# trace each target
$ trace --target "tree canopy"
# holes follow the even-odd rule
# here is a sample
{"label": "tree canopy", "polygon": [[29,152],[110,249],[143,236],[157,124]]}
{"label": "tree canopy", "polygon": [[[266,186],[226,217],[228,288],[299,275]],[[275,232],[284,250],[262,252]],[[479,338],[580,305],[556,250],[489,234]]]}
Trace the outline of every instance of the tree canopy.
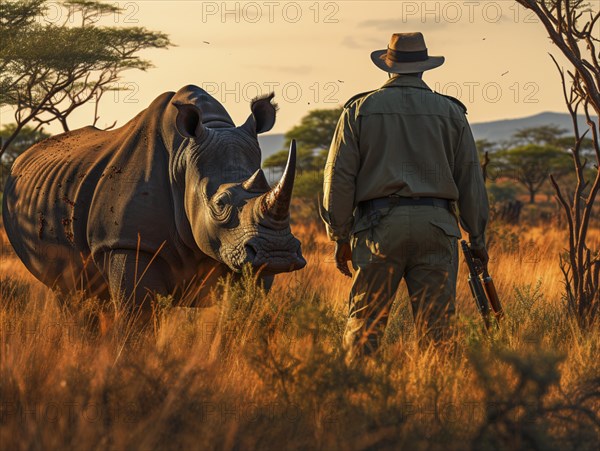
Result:
{"label": "tree canopy", "polygon": [[[150,62],[140,57],[140,51],[152,48],[168,48],[171,44],[166,34],[148,30],[143,27],[102,26],[97,23],[106,14],[117,14],[122,10],[117,6],[102,2],[78,0],[63,1],[59,3],[42,0],[27,0],[23,1],[3,1],[0,13],[0,107],[12,107],[16,124],[13,134],[4,140],[0,155],[8,148],[27,124],[35,129],[58,120],[65,131],[69,130],[67,119],[75,109],[90,101],[97,102],[92,125],[98,121],[98,103],[105,92],[120,88],[115,84],[121,77],[122,72],[128,69],[146,70],[152,66]],[[60,22],[43,20],[52,2],[52,7],[61,6],[63,15]]]}
{"label": "tree canopy", "polygon": [[314,150],[325,150],[329,149],[333,135],[342,111],[342,107],[331,109],[317,109],[309,111],[301,120],[299,124],[290,129],[285,135],[285,147],[288,148],[292,139],[296,139],[299,145]]}
{"label": "tree canopy", "polygon": [[550,145],[540,144],[527,144],[499,152],[497,156],[503,169],[505,175],[523,184],[529,193],[530,199],[530,203],[534,203],[536,194],[547,181],[550,174],[557,176],[562,175],[569,172],[571,161],[570,155],[562,149]]}
{"label": "tree canopy", "polygon": [[265,160],[264,166],[268,168],[273,168],[282,169],[286,165],[288,149],[292,139],[296,139],[298,147],[297,150],[298,157],[297,166],[300,171],[320,170],[324,167],[328,151],[330,145],[340,116],[342,112],[342,107],[331,109],[317,109],[309,111],[306,115],[301,118],[300,124],[293,127],[285,134],[285,138],[284,149],[272,155]]}
{"label": "tree canopy", "polygon": [[566,130],[554,124],[549,124],[533,127],[523,128],[514,133],[512,139],[515,144],[519,145],[534,144],[556,145],[568,130]]}

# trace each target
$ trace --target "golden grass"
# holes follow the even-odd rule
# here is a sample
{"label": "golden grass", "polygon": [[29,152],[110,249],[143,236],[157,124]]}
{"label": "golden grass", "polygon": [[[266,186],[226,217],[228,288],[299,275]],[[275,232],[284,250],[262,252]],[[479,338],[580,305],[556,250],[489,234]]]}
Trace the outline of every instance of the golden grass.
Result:
{"label": "golden grass", "polygon": [[[600,433],[600,369],[598,328],[580,332],[562,304],[562,280],[556,255],[565,247],[565,232],[552,227],[516,228],[494,226],[490,268],[508,316],[499,331],[486,338],[467,287],[464,264],[458,277],[457,318],[452,351],[417,346],[404,288],[400,290],[382,354],[364,365],[346,367],[340,348],[350,281],[338,273],[332,260],[333,247],[327,242],[320,224],[297,226],[294,231],[302,240],[308,265],[300,272],[278,276],[272,291],[266,295],[254,287],[250,276],[240,285],[224,283],[215,291],[216,307],[195,310],[172,308],[165,301],[154,328],[141,330],[118,308],[115,321],[107,321],[96,300],[72,295],[69,308],[61,307],[52,293],[32,278],[7,247],[4,233],[0,296],[0,449],[363,449],[517,449],[596,449]],[[590,231],[590,244],[600,248],[600,228]]]}

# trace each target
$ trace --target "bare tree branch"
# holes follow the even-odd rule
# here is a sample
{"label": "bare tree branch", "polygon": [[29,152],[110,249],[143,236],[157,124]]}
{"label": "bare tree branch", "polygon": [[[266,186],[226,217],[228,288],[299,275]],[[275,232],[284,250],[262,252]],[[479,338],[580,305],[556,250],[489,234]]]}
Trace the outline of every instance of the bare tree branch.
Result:
{"label": "bare tree branch", "polygon": [[[558,200],[564,211],[568,225],[569,237],[568,260],[561,256],[560,265],[565,281],[566,297],[568,308],[575,316],[581,327],[586,327],[596,322],[600,313],[600,287],[599,283],[600,263],[600,251],[591,251],[586,242],[591,219],[594,213],[594,204],[600,189],[600,145],[598,117],[600,113],[600,57],[596,49],[596,43],[600,41],[600,31],[598,27],[600,20],[600,12],[593,13],[582,0],[515,0],[520,4],[535,13],[546,29],[552,41],[573,66],[572,70],[567,71],[571,81],[568,88],[565,73],[552,54],[551,57],[560,74],[564,100],[572,119],[575,136],[575,143],[572,152],[574,172],[577,180],[571,203],[568,201],[555,178],[550,176]],[[584,139],[589,132],[596,159],[596,174],[591,186],[586,177],[585,169],[588,161],[581,158],[581,147]],[[578,111],[581,106],[584,111],[588,128],[582,135],[577,122]],[[585,15],[586,21],[583,25],[579,26]]]}

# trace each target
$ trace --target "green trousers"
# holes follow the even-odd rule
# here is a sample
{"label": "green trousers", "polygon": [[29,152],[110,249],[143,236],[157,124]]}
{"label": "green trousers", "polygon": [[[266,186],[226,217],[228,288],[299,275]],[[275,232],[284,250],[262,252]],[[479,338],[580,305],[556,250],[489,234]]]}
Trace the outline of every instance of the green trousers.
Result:
{"label": "green trousers", "polygon": [[458,239],[461,235],[455,215],[444,208],[430,206],[399,206],[372,211],[367,215],[356,218],[351,242],[352,250],[352,263],[355,270],[349,301],[349,315],[344,336],[344,344],[349,362],[358,356],[372,354],[378,349],[388,321],[389,314],[395,294],[402,279],[406,280],[417,333],[437,341],[443,340],[448,334],[449,322],[455,311],[456,282],[458,263]]}

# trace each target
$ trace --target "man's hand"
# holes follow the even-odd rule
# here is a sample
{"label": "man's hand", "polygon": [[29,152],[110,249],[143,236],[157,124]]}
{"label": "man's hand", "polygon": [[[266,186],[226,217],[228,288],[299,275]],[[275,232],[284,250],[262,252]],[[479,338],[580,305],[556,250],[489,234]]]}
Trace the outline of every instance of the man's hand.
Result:
{"label": "man's hand", "polygon": [[336,265],[339,271],[343,274],[348,277],[352,277],[352,273],[350,271],[348,267],[348,263],[352,258],[352,253],[350,243],[347,241],[336,241],[335,255]]}
{"label": "man's hand", "polygon": [[474,259],[475,259],[479,260],[482,266],[481,267],[482,271],[487,271],[487,266],[489,261],[489,257],[486,248],[471,248],[471,253]]}

